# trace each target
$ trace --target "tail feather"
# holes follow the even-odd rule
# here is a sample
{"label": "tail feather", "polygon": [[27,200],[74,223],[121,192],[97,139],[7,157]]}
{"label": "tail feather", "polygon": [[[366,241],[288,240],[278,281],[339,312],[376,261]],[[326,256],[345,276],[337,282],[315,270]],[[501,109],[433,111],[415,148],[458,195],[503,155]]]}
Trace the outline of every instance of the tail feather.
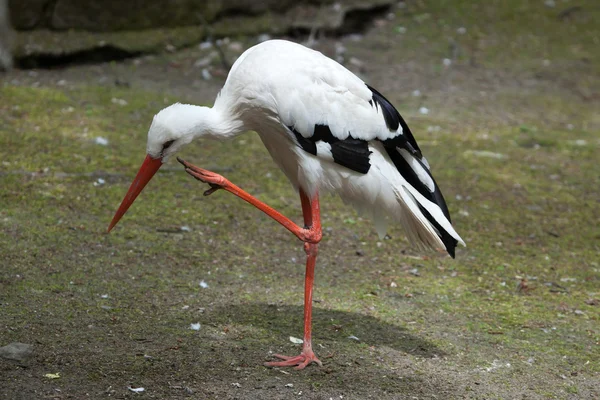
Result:
{"label": "tail feather", "polygon": [[405,182],[401,183],[402,190],[396,189],[397,198],[406,206],[412,215],[412,221],[404,225],[413,242],[420,242],[431,248],[445,249],[451,257],[455,258],[455,249],[458,243],[465,244],[452,226],[448,209],[444,198],[438,186],[430,172],[427,163],[400,149],[386,147],[386,151]]}

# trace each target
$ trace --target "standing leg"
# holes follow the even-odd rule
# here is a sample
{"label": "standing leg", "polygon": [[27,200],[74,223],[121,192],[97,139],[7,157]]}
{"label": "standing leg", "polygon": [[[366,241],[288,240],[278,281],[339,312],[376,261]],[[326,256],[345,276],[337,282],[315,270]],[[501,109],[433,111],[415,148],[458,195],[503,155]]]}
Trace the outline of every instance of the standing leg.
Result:
{"label": "standing leg", "polygon": [[300,227],[288,218],[235,185],[219,174],[197,167],[178,158],[179,162],[185,166],[186,172],[203,182],[207,183],[212,187],[203,194],[209,195],[220,189],[225,190],[251,204],[275,220],[304,242],[304,248],[307,256],[305,282],[304,317],[304,335],[303,348],[300,355],[292,357],[279,355],[274,356],[284,361],[266,362],[265,366],[293,366],[297,369],[303,369],[309,364],[314,362],[321,366],[321,362],[315,355],[312,349],[311,333],[312,319],[312,298],[314,279],[314,272],[319,243],[322,237],[318,193],[312,199],[300,188],[300,193],[304,222],[304,227]]}
{"label": "standing leg", "polygon": [[[297,356],[285,356],[276,354],[274,356],[283,360],[264,363],[266,366],[277,367],[295,366],[295,369],[303,369],[313,361],[322,367],[321,361],[317,358],[312,349],[312,304],[314,277],[314,272],[318,248],[318,243],[304,242],[304,248],[307,256],[305,282],[304,311],[304,329],[303,348],[301,354]],[[319,205],[318,194],[311,201],[301,189],[300,194],[302,204],[305,228],[317,233],[319,240],[321,236],[321,229]]]}

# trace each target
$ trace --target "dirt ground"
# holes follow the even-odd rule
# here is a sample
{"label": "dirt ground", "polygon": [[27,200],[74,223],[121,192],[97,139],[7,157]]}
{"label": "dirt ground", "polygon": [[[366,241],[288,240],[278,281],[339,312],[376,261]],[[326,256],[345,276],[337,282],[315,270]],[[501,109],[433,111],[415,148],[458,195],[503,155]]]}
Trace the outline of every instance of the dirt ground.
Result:
{"label": "dirt ground", "polygon": [[[310,366],[302,371],[261,366],[274,353],[298,353],[289,336],[302,337],[303,250],[301,244],[275,223],[225,192],[203,198],[204,187],[186,175],[175,162],[162,169],[110,236],[104,232],[145,154],[145,136],[153,114],[174,101],[211,104],[226,76],[214,49],[196,46],[120,62],[45,70],[16,70],[0,77],[0,347],[16,341],[33,345],[33,355],[22,361],[0,359],[0,399],[154,398],[170,399],[600,399],[600,168],[597,161],[600,144],[600,49],[599,8],[593,1],[415,2],[394,9],[363,34],[338,38],[320,37],[314,47],[339,60],[394,102],[412,129],[448,202],[455,226],[468,245],[458,250],[456,259],[413,252],[399,227],[392,227],[386,240],[379,240],[370,222],[332,196],[322,198],[324,237],[317,262],[313,341],[324,367]],[[193,144],[180,155],[186,160],[219,172],[292,218],[301,219],[298,197],[271,161],[255,133],[249,133],[227,143],[206,142]],[[256,42],[256,38],[232,38],[223,45],[229,61]]]}

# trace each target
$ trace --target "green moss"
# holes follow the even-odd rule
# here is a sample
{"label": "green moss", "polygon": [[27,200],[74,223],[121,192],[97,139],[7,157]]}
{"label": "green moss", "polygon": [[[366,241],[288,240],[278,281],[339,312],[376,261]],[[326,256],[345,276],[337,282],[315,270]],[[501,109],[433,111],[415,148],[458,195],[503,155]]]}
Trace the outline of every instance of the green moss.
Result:
{"label": "green moss", "polygon": [[[176,162],[164,167],[109,236],[104,231],[144,156],[146,131],[153,115],[172,100],[159,93],[85,85],[75,88],[28,88],[5,83],[0,94],[0,176],[0,253],[4,262],[0,274],[0,321],[5,341],[40,343],[32,375],[61,370],[61,384],[77,397],[138,383],[162,398],[172,398],[175,382],[197,382],[198,397],[213,398],[216,393],[202,392],[206,386],[231,391],[231,382],[253,382],[248,386],[280,389],[282,376],[308,396],[330,398],[345,394],[394,398],[407,393],[448,398],[502,398],[515,387],[530,389],[532,396],[555,398],[592,393],[586,384],[598,378],[600,308],[587,300],[598,297],[598,210],[599,187],[596,104],[562,90],[498,88],[494,96],[495,113],[430,98],[437,112],[424,117],[411,112],[419,104],[412,98],[403,103],[404,114],[430,162],[450,206],[453,221],[469,247],[458,249],[457,259],[414,253],[398,226],[390,227],[390,239],[378,240],[371,223],[330,195],[321,199],[326,236],[320,247],[315,289],[314,344],[327,367],[290,375],[259,367],[269,352],[297,353],[288,336],[302,337],[303,252],[301,243],[257,211],[225,192],[203,197],[204,187],[182,172]],[[193,144],[180,155],[196,164],[215,169],[296,220],[300,220],[297,195],[270,160],[257,135],[250,133],[228,143],[205,142]],[[414,19],[406,34],[432,23],[444,32],[464,24],[470,31],[500,38],[510,11],[494,13],[501,24],[488,28],[475,17],[428,4],[430,17]],[[503,70],[514,49],[497,45],[487,64]],[[527,68],[537,54],[522,53],[513,58],[515,68]],[[551,52],[560,60],[570,57],[561,38]],[[22,377],[11,369],[9,381],[23,388]],[[97,135],[109,139],[107,147],[94,143]],[[595,82],[583,73],[574,84]],[[203,324],[199,332],[188,329],[193,321]],[[170,233],[186,224],[192,231]],[[440,39],[431,51],[447,46]],[[199,288],[200,279],[210,284],[208,289]],[[105,185],[93,186],[99,177],[105,179]],[[440,130],[427,131],[429,125],[440,125]]]}
{"label": "green moss", "polygon": [[[548,60],[550,65],[569,63],[571,67],[588,69],[599,62],[596,46],[596,30],[593,25],[599,13],[592,1],[584,1],[575,7],[560,4],[555,7],[546,7],[538,2],[512,0],[500,2],[474,3],[467,1],[440,1],[433,3],[416,2],[407,4],[407,9],[397,12],[396,25],[389,28],[397,32],[396,37],[407,48],[416,47],[421,49],[421,59],[436,54],[441,62],[434,64],[438,72],[442,72],[441,58],[447,58],[487,68],[512,68],[547,71],[553,68],[545,68],[543,60]],[[565,17],[561,14],[569,8],[573,8]],[[462,34],[459,28],[465,28]]]}

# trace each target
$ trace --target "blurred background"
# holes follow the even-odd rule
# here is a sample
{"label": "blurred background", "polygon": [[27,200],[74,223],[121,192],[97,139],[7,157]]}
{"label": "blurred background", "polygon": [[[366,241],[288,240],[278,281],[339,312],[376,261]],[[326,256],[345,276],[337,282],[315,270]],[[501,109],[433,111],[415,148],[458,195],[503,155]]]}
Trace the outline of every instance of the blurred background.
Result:
{"label": "blurred background", "polygon": [[[595,0],[406,0],[306,1],[194,0],[150,1],[0,0],[0,354],[1,398],[125,398],[139,394],[162,398],[454,399],[591,399],[600,397],[600,165],[600,5]],[[454,259],[413,251],[400,228],[393,226],[384,240],[378,239],[371,222],[333,197],[322,199],[324,238],[317,263],[313,340],[326,367],[294,372],[261,367],[271,352],[292,353],[298,347],[288,337],[301,337],[303,251],[298,242],[259,212],[222,192],[204,199],[202,187],[173,162],[163,167],[110,236],[104,231],[145,155],[146,134],[154,113],[174,102],[211,105],[234,61],[249,47],[275,37],[303,43],[338,61],[386,96],[402,114],[417,139],[448,202],[455,227],[467,243]],[[256,134],[249,133],[227,143],[199,142],[184,149],[182,158],[222,174],[293,219],[299,220],[297,195],[271,160]]]}

